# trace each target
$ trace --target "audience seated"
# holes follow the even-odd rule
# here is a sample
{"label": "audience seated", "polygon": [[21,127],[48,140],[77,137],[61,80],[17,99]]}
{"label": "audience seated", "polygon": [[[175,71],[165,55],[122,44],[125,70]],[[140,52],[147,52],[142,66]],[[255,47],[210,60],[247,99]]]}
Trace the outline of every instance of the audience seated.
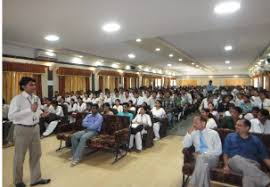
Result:
{"label": "audience seated", "polygon": [[269,111],[265,109],[263,109],[258,112],[257,118],[254,118],[250,120],[251,123],[250,132],[254,133],[265,134],[270,134],[270,126]]}
{"label": "audience seated", "polygon": [[237,120],[236,127],[236,132],[228,134],[225,139],[223,151],[224,155],[223,154],[224,162],[224,171],[227,172],[232,171],[243,175],[242,183],[244,187],[254,187],[265,186],[270,187],[270,177],[266,174],[260,169],[260,162],[263,161],[268,167],[270,170],[270,161],[269,156],[265,147],[261,141],[257,136],[248,134],[250,130],[251,126],[251,122],[245,119]]}
{"label": "audience seated", "polygon": [[82,126],[85,127],[85,130],[79,131],[73,134],[71,138],[72,150],[72,157],[70,158],[71,162],[71,166],[74,166],[78,164],[82,158],[84,149],[86,146],[86,141],[90,139],[97,135],[100,132],[103,120],[103,118],[98,112],[98,105],[96,104],[92,104],[91,113],[92,114],[89,114],[84,118],[82,122]]}
{"label": "audience seated", "polygon": [[151,110],[153,117],[153,129],[155,137],[154,140],[156,141],[160,139],[160,135],[159,132],[161,124],[161,120],[166,117],[166,113],[164,109],[161,107],[162,103],[159,99],[158,101],[157,99],[155,107],[154,106],[152,110]]}
{"label": "audience seated", "polygon": [[152,126],[152,122],[150,116],[151,115],[146,114],[146,108],[145,106],[141,106],[140,109],[140,111],[132,121],[132,123],[130,129],[130,136],[129,149],[132,149],[134,144],[134,138],[135,140],[136,145],[136,149],[138,152],[142,151],[142,135],[147,133],[146,129],[147,129]]}
{"label": "audience seated", "polygon": [[230,112],[231,116],[226,116],[222,119],[219,127],[222,128],[230,129],[235,130],[235,126],[237,121],[241,118],[242,110],[240,107],[235,107],[233,108],[232,108]]}
{"label": "audience seated", "polygon": [[217,124],[213,116],[210,112],[209,109],[203,109],[201,113],[201,116],[206,119],[206,128],[208,128],[212,129],[217,128]]}
{"label": "audience seated", "polygon": [[110,106],[110,104],[108,103],[104,103],[103,106],[103,110],[101,114],[106,115],[113,115],[115,114],[111,111]]}
{"label": "audience seated", "polygon": [[216,167],[218,163],[219,157],[222,153],[222,146],[220,138],[217,132],[213,130],[205,127],[207,122],[206,119],[200,116],[195,116],[193,119],[193,128],[188,132],[184,138],[184,148],[188,148],[194,145],[195,149],[194,156],[196,160],[195,162],[195,166],[190,182],[191,185],[198,187],[206,187],[210,186],[210,182],[209,169]]}
{"label": "audience seated", "polygon": [[129,113],[128,103],[123,103],[123,111],[122,112],[118,112],[117,115],[120,116],[126,116],[130,118],[130,123],[132,121],[134,116],[133,115],[130,111]]}

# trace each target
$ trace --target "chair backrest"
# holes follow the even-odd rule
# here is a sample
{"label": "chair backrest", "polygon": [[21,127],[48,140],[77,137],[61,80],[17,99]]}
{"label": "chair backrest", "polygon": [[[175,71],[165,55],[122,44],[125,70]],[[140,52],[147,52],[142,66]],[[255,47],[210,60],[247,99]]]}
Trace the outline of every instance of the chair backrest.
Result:
{"label": "chair backrest", "polygon": [[101,130],[101,134],[107,134],[112,135],[116,132],[114,131],[120,130],[124,128],[128,128],[129,124],[129,117],[123,116],[104,115],[103,115],[103,122]]}

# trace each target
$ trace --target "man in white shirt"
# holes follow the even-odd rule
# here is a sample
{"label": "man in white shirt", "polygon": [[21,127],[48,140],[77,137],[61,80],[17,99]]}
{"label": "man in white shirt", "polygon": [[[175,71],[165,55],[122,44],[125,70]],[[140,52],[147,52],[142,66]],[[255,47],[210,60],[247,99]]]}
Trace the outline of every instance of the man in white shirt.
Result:
{"label": "man in white shirt", "polygon": [[251,127],[249,132],[263,134],[270,134],[270,128],[269,111],[267,110],[264,109],[260,110],[258,114],[258,118],[255,118],[250,120],[251,124]]}
{"label": "man in white shirt", "polygon": [[39,98],[34,95],[36,88],[36,83],[34,79],[30,77],[22,77],[19,83],[20,89],[22,93],[14,97],[11,102],[8,116],[11,121],[15,124],[14,135],[15,142],[14,143],[15,148],[14,163],[14,183],[16,187],[25,187],[25,184],[23,182],[23,166],[25,155],[29,148],[30,167],[31,179],[31,186],[42,184],[48,184],[50,181],[50,179],[42,179],[41,176],[40,164],[41,150],[40,139],[39,124],[39,118],[42,113],[40,109],[41,104]]}
{"label": "man in white shirt", "polygon": [[253,106],[261,108],[262,102],[262,101],[257,90],[254,90],[253,93],[253,97],[252,95],[250,100]]}
{"label": "man in white shirt", "polygon": [[134,95],[133,104],[136,106],[140,106],[144,103],[142,102],[146,102],[145,101],[144,97],[140,96],[138,92],[135,92]]}
{"label": "man in white shirt", "polygon": [[266,96],[266,93],[265,92],[261,92],[260,94],[261,102],[262,100],[261,107],[262,109],[266,109],[269,110],[270,108],[270,98],[269,100]]}
{"label": "man in white shirt", "polygon": [[184,138],[184,148],[188,148],[194,144],[195,150],[194,154],[196,161],[195,167],[190,181],[190,184],[195,187],[210,187],[210,181],[209,170],[214,167],[216,167],[218,163],[219,157],[222,153],[222,146],[220,138],[217,132],[214,130],[206,128],[206,119],[197,115],[193,119],[193,129],[188,132]]}

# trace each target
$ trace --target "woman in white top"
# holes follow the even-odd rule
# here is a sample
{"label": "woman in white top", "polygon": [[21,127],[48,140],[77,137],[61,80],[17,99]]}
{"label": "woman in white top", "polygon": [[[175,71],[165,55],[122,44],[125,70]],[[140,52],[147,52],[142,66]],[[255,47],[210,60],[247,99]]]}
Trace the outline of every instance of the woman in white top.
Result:
{"label": "woman in white top", "polygon": [[140,107],[140,113],[136,115],[136,117],[132,120],[131,129],[130,140],[129,145],[129,149],[132,149],[134,145],[134,138],[135,140],[137,152],[138,151],[140,152],[142,149],[142,135],[147,133],[146,129],[152,126],[152,124],[151,119],[149,115],[144,112],[146,112],[146,108],[144,107]]}
{"label": "woman in white top", "polygon": [[209,109],[203,109],[201,113],[201,116],[205,118],[206,120],[207,118],[206,128],[211,129],[217,128],[217,125],[215,119],[214,119],[212,114],[210,113]]}
{"label": "woman in white top", "polygon": [[159,100],[157,100],[155,104],[155,106],[151,111],[154,119],[153,128],[154,133],[155,137],[154,140],[156,141],[160,139],[160,137],[159,132],[161,123],[158,121],[162,118],[165,118],[166,117],[166,113],[164,109],[162,107],[161,109],[162,102]]}
{"label": "woman in white top", "polygon": [[116,99],[115,102],[115,106],[114,104],[113,109],[115,109],[119,112],[117,113],[123,112],[123,107],[124,106],[120,105],[120,99]]}
{"label": "woman in white top", "polygon": [[270,134],[270,125],[269,114],[268,110],[263,109],[261,110],[260,110],[258,114],[258,118],[255,118],[250,120],[251,124],[251,127],[249,132],[253,133],[266,134]]}

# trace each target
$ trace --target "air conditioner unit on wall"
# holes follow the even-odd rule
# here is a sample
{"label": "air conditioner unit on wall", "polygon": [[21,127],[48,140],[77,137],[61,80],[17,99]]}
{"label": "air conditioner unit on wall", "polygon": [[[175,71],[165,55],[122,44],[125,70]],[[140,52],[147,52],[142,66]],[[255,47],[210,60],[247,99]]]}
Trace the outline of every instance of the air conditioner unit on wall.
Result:
{"label": "air conditioner unit on wall", "polygon": [[39,60],[55,61],[57,60],[57,57],[55,53],[49,51],[39,50],[41,49],[36,49],[35,52],[35,58]]}

